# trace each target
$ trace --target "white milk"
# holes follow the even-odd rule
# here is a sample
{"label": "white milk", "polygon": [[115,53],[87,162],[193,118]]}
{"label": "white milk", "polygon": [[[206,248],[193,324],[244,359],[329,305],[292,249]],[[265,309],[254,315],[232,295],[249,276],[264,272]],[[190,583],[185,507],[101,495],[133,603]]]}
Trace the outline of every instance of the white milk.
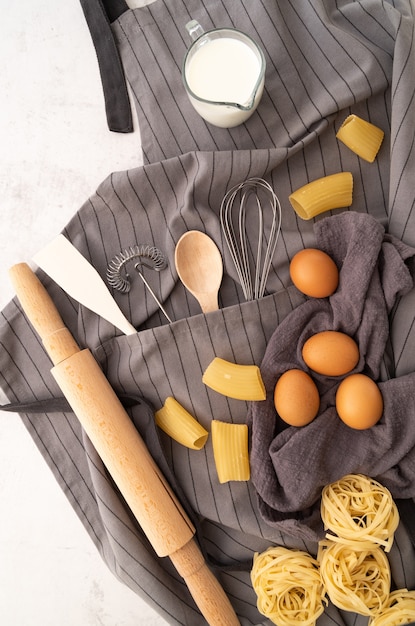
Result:
{"label": "white milk", "polygon": [[[193,106],[204,119],[217,126],[224,127],[232,127],[242,123],[252,114],[260,100],[263,89],[263,80],[257,91],[254,102],[252,102],[254,89],[261,71],[261,62],[259,57],[248,45],[241,41],[230,37],[225,37],[208,40],[199,47],[187,63],[185,72],[188,85],[194,94],[210,102],[201,102],[188,94]],[[242,110],[234,106],[211,104],[212,103],[236,103],[250,108],[247,110]]]}

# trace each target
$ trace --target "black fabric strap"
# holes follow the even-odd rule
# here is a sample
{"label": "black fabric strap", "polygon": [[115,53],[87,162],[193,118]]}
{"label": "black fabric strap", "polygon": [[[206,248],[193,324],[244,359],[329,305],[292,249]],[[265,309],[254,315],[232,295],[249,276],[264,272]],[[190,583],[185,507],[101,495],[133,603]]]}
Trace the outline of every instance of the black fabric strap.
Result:
{"label": "black fabric strap", "polygon": [[123,13],[130,9],[125,0],[102,0],[102,4],[107,14],[109,21],[112,22],[119,18]]}
{"label": "black fabric strap", "polygon": [[128,10],[128,5],[122,0],[80,0],[84,15],[92,37],[97,57],[103,89],[108,128],[112,131],[125,133],[133,131],[133,125],[131,107],[123,68],[121,60],[111,27],[111,21],[118,18],[122,13]]}
{"label": "black fabric strap", "polygon": [[27,402],[15,402],[3,405],[0,405],[0,411],[27,414],[35,414],[59,412],[71,412],[72,410],[66,398],[62,397],[60,398],[51,398],[42,400]]}

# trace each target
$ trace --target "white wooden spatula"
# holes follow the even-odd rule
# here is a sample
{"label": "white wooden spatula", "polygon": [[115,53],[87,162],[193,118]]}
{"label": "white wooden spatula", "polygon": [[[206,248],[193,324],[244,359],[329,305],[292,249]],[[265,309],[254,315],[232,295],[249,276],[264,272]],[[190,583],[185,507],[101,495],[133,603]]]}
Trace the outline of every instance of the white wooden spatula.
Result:
{"label": "white wooden spatula", "polygon": [[81,304],[111,323],[128,336],[137,332],[121,311],[102,278],[97,271],[77,249],[64,235],[60,234],[33,257],[34,262],[46,273],[69,295]]}

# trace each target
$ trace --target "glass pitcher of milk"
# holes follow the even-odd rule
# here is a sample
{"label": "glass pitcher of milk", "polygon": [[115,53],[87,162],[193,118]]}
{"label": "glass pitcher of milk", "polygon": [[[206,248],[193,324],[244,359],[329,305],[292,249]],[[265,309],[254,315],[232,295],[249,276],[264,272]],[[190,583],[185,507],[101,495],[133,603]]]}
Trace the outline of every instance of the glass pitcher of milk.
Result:
{"label": "glass pitcher of milk", "polygon": [[182,70],[183,81],[189,98],[193,106],[203,119],[217,127],[230,128],[245,122],[257,108],[263,93],[266,63],[263,52],[253,39],[239,30],[228,28],[213,29],[205,32],[197,21],[193,20],[185,26],[193,41],[184,58]]}

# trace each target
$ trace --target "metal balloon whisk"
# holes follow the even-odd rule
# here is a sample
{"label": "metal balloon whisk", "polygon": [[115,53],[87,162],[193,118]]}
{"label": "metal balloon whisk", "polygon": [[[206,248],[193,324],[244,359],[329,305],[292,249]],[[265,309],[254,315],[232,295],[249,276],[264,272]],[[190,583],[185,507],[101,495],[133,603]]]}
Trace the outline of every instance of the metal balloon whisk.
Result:
{"label": "metal balloon whisk", "polygon": [[[229,251],[235,266],[238,277],[246,300],[254,300],[264,296],[265,290],[281,228],[281,206],[278,198],[269,183],[260,178],[250,178],[230,189],[223,198],[220,209],[220,222]],[[265,212],[268,208],[271,216],[266,220]]]}

